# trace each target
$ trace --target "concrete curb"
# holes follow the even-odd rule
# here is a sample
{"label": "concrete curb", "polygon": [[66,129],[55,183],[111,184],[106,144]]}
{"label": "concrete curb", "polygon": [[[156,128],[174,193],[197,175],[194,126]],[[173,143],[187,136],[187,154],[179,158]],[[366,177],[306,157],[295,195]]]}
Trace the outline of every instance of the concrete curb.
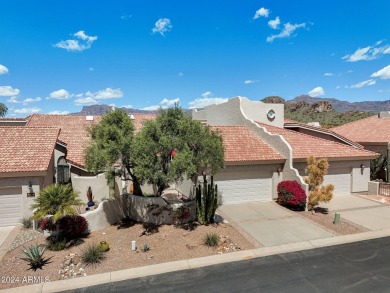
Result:
{"label": "concrete curb", "polygon": [[1,293],[47,293],[71,290],[104,284],[154,275],[197,268],[213,265],[232,262],[247,260],[279,254],[302,251],[312,249],[344,244],[390,236],[390,229],[385,229],[349,235],[336,236],[329,238],[312,240],[275,246],[265,247],[249,250],[192,259],[183,260],[117,271],[92,275],[84,277],[67,280],[49,282],[0,290]]}

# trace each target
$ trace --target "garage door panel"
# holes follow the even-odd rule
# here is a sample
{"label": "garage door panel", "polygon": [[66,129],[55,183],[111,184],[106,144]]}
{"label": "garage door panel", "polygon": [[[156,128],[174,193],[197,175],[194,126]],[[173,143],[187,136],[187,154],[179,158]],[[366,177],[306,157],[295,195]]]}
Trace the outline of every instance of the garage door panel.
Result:
{"label": "garage door panel", "polygon": [[22,191],[21,187],[14,187],[10,188],[0,188],[0,226],[4,226],[17,225],[23,214],[23,209],[22,211],[23,206],[22,199]]}
{"label": "garage door panel", "polygon": [[218,186],[218,190],[222,193],[222,198],[223,204],[238,203],[256,201],[272,200],[272,180],[270,172],[234,172],[230,173],[226,173],[215,175],[215,182]]}

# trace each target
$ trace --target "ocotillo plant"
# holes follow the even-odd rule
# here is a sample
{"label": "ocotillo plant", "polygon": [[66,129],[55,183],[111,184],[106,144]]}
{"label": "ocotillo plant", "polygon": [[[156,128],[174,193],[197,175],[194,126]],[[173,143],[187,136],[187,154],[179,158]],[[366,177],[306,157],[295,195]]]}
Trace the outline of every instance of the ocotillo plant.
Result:
{"label": "ocotillo plant", "polygon": [[198,218],[198,222],[201,224],[208,224],[214,222],[214,218],[215,212],[217,208],[218,194],[218,189],[217,185],[214,185],[213,176],[211,176],[211,181],[209,185],[205,174],[203,177],[203,190],[200,184],[196,189],[197,214]]}

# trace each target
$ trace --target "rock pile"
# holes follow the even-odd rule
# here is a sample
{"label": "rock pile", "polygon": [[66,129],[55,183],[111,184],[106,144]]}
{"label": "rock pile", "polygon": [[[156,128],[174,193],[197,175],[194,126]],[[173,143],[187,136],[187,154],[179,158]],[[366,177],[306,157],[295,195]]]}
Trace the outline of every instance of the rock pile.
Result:
{"label": "rock pile", "polygon": [[59,271],[59,279],[62,280],[70,279],[78,277],[86,276],[85,270],[82,266],[81,259],[77,254],[73,253],[71,253],[66,256],[64,261],[60,264],[61,269]]}
{"label": "rock pile", "polygon": [[220,244],[217,249],[218,254],[222,254],[237,251],[242,249],[233,243],[231,239],[228,238],[228,236],[220,236]]}

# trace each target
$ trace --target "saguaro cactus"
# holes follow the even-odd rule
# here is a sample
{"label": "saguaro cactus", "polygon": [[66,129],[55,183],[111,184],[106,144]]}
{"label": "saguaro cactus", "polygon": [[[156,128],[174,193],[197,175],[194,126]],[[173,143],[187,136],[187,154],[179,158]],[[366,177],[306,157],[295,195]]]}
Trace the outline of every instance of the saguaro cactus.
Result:
{"label": "saguaro cactus", "polygon": [[214,222],[214,218],[215,212],[217,208],[218,202],[218,189],[217,185],[214,185],[213,176],[211,176],[210,184],[209,185],[205,174],[203,177],[203,189],[200,184],[196,189],[197,214],[198,218],[198,222],[201,224],[208,224]]}

